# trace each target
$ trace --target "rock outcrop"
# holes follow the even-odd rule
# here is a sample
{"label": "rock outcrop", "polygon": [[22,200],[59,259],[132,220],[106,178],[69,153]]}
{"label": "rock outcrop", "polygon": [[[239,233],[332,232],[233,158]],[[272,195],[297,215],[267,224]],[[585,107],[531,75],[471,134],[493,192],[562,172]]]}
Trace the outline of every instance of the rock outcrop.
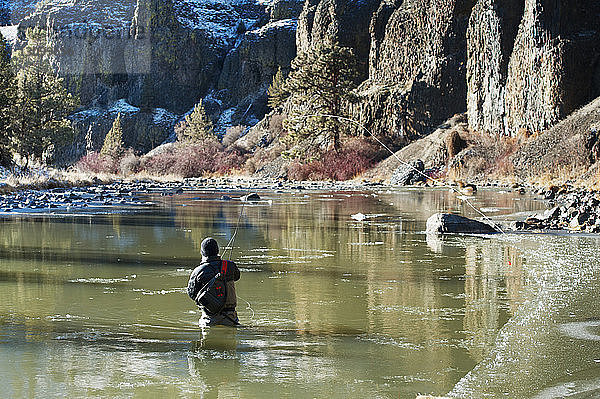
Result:
{"label": "rock outcrop", "polygon": [[[540,132],[555,124],[575,110],[600,94],[598,62],[600,58],[600,3],[594,0],[581,1],[576,4],[563,0],[526,0],[523,8],[518,1],[479,0],[471,18],[468,37],[469,59],[467,80],[469,85],[468,102],[469,124],[475,130],[516,136],[519,131]],[[522,17],[515,37],[515,26],[520,13]]]}
{"label": "rock outcrop", "polygon": [[230,52],[225,59],[217,88],[217,92],[221,102],[232,107],[229,115],[224,116],[231,118],[227,121],[223,120],[221,125],[232,124],[254,125],[268,112],[267,101],[267,89],[273,77],[279,68],[288,74],[291,62],[296,57],[296,45],[295,41],[296,19],[284,19],[270,22],[264,26],[247,32],[239,39],[239,43]]}
{"label": "rock outcrop", "polygon": [[374,15],[370,28],[371,38],[371,47],[369,59],[369,79],[361,87],[363,101],[353,109],[355,118],[366,124],[374,134],[392,136],[401,143],[407,143],[415,137],[432,132],[436,127],[456,113],[464,112],[466,105],[466,52],[465,39],[468,22],[474,2],[465,0],[410,0],[396,3],[383,2]]}
{"label": "rock outcrop", "polygon": [[361,1],[345,0],[307,0],[299,19],[297,35],[297,46],[299,52],[304,52],[326,40],[338,42],[342,46],[352,48],[358,58],[362,63],[362,72],[365,77],[368,65],[366,61],[369,57],[370,47],[370,39],[369,28],[373,14],[379,6],[382,0],[365,0]]}
{"label": "rock outcrop", "polygon": [[508,75],[508,67],[518,29],[519,24],[523,15],[523,0],[479,0],[473,10],[467,33],[467,85],[468,89],[467,100],[467,112],[469,120],[469,126],[474,130],[495,134],[504,134],[506,112],[504,103],[506,82]]}

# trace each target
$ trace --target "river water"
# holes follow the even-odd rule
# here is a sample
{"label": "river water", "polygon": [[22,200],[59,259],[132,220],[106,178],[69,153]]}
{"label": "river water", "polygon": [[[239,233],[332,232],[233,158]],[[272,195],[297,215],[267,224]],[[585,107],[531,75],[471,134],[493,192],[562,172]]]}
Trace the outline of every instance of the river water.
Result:
{"label": "river water", "polygon": [[[593,396],[600,384],[600,317],[598,267],[599,238],[543,235],[428,237],[424,232],[426,219],[436,211],[451,211],[476,216],[461,198],[443,189],[356,192],[259,192],[264,201],[250,204],[220,200],[221,195],[240,196],[242,191],[199,191],[170,196],[146,195],[155,206],[98,208],[75,214],[59,209],[46,213],[6,215],[0,220],[0,392],[2,397],[174,397],[413,398],[420,393],[469,397],[561,397],[573,394]],[[224,247],[240,222],[232,254],[243,274],[237,285],[241,328],[215,327],[202,332],[197,326],[199,313],[185,292],[188,276],[200,257],[200,241],[210,234]],[[533,198],[500,191],[481,191],[470,201],[489,215],[504,220],[545,205]]]}

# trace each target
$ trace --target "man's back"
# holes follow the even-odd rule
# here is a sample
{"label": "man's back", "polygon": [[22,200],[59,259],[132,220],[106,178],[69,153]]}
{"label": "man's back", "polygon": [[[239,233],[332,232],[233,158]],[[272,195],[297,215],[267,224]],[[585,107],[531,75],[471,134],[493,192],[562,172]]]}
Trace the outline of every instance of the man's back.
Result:
{"label": "man's back", "polygon": [[[237,313],[235,309],[237,304],[234,281],[240,280],[240,272],[234,261],[227,261],[226,284],[226,299],[224,308],[218,315],[210,315],[202,305],[197,304],[202,311],[202,316],[200,323],[205,326],[218,324],[231,325],[238,325],[238,320]],[[199,292],[215,275],[221,271],[222,265],[222,259],[217,255],[215,256],[203,257],[202,262],[199,266],[195,268],[190,277],[187,290],[190,297],[195,301]]]}

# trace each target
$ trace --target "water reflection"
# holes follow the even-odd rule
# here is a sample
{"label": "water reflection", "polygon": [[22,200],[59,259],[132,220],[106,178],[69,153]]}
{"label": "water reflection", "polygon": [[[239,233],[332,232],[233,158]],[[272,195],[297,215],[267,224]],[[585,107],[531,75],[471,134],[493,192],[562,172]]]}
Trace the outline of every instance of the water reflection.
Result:
{"label": "water reflection", "polygon": [[[18,365],[19,374],[10,372],[5,365],[0,372],[10,376],[0,386],[13,394],[24,389],[81,395],[183,395],[342,397],[350,390],[359,397],[374,396],[414,397],[417,392],[444,394],[493,349],[495,334],[518,308],[525,285],[523,258],[512,244],[494,239],[456,237],[434,241],[423,233],[426,218],[441,207],[461,207],[459,199],[445,191],[411,191],[405,192],[261,193],[267,201],[254,204],[218,200],[222,193],[204,192],[154,199],[159,207],[116,214],[23,217],[5,220],[0,226],[0,357]],[[200,241],[210,234],[224,247],[240,221],[232,255],[244,273],[238,285],[242,329],[211,329],[205,336],[196,328],[199,316],[184,290],[191,268],[198,263]],[[522,207],[525,202],[503,194],[499,204],[509,212]],[[476,198],[485,207],[494,204],[495,193]],[[367,215],[361,222],[351,217],[358,212]]]}
{"label": "water reflection", "polygon": [[598,387],[597,383],[600,342],[596,338],[599,331],[596,320],[600,319],[600,306],[596,298],[600,290],[598,266],[600,239],[588,237],[530,237],[519,239],[518,246],[526,249],[530,259],[523,267],[525,285],[522,290],[523,301],[511,319],[502,328],[490,351],[482,362],[457,385],[451,394],[456,397],[555,397],[563,395],[571,397],[595,397]]}

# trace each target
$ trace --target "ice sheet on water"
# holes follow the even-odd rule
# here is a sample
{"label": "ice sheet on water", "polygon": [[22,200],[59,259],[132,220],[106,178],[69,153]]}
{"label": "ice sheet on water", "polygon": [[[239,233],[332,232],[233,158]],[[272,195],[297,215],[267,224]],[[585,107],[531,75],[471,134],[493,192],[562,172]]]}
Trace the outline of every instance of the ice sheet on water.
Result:
{"label": "ice sheet on water", "polygon": [[132,281],[132,279],[136,278],[136,274],[131,276],[127,276],[123,278],[80,278],[68,280],[68,282],[72,283],[95,284],[101,284],[99,285],[108,284],[112,284],[124,282],[128,282]]}
{"label": "ice sheet on water", "polygon": [[141,292],[142,295],[166,295],[176,293],[187,293],[187,288],[176,288],[160,290],[151,290],[136,288],[133,289],[134,292]]}

